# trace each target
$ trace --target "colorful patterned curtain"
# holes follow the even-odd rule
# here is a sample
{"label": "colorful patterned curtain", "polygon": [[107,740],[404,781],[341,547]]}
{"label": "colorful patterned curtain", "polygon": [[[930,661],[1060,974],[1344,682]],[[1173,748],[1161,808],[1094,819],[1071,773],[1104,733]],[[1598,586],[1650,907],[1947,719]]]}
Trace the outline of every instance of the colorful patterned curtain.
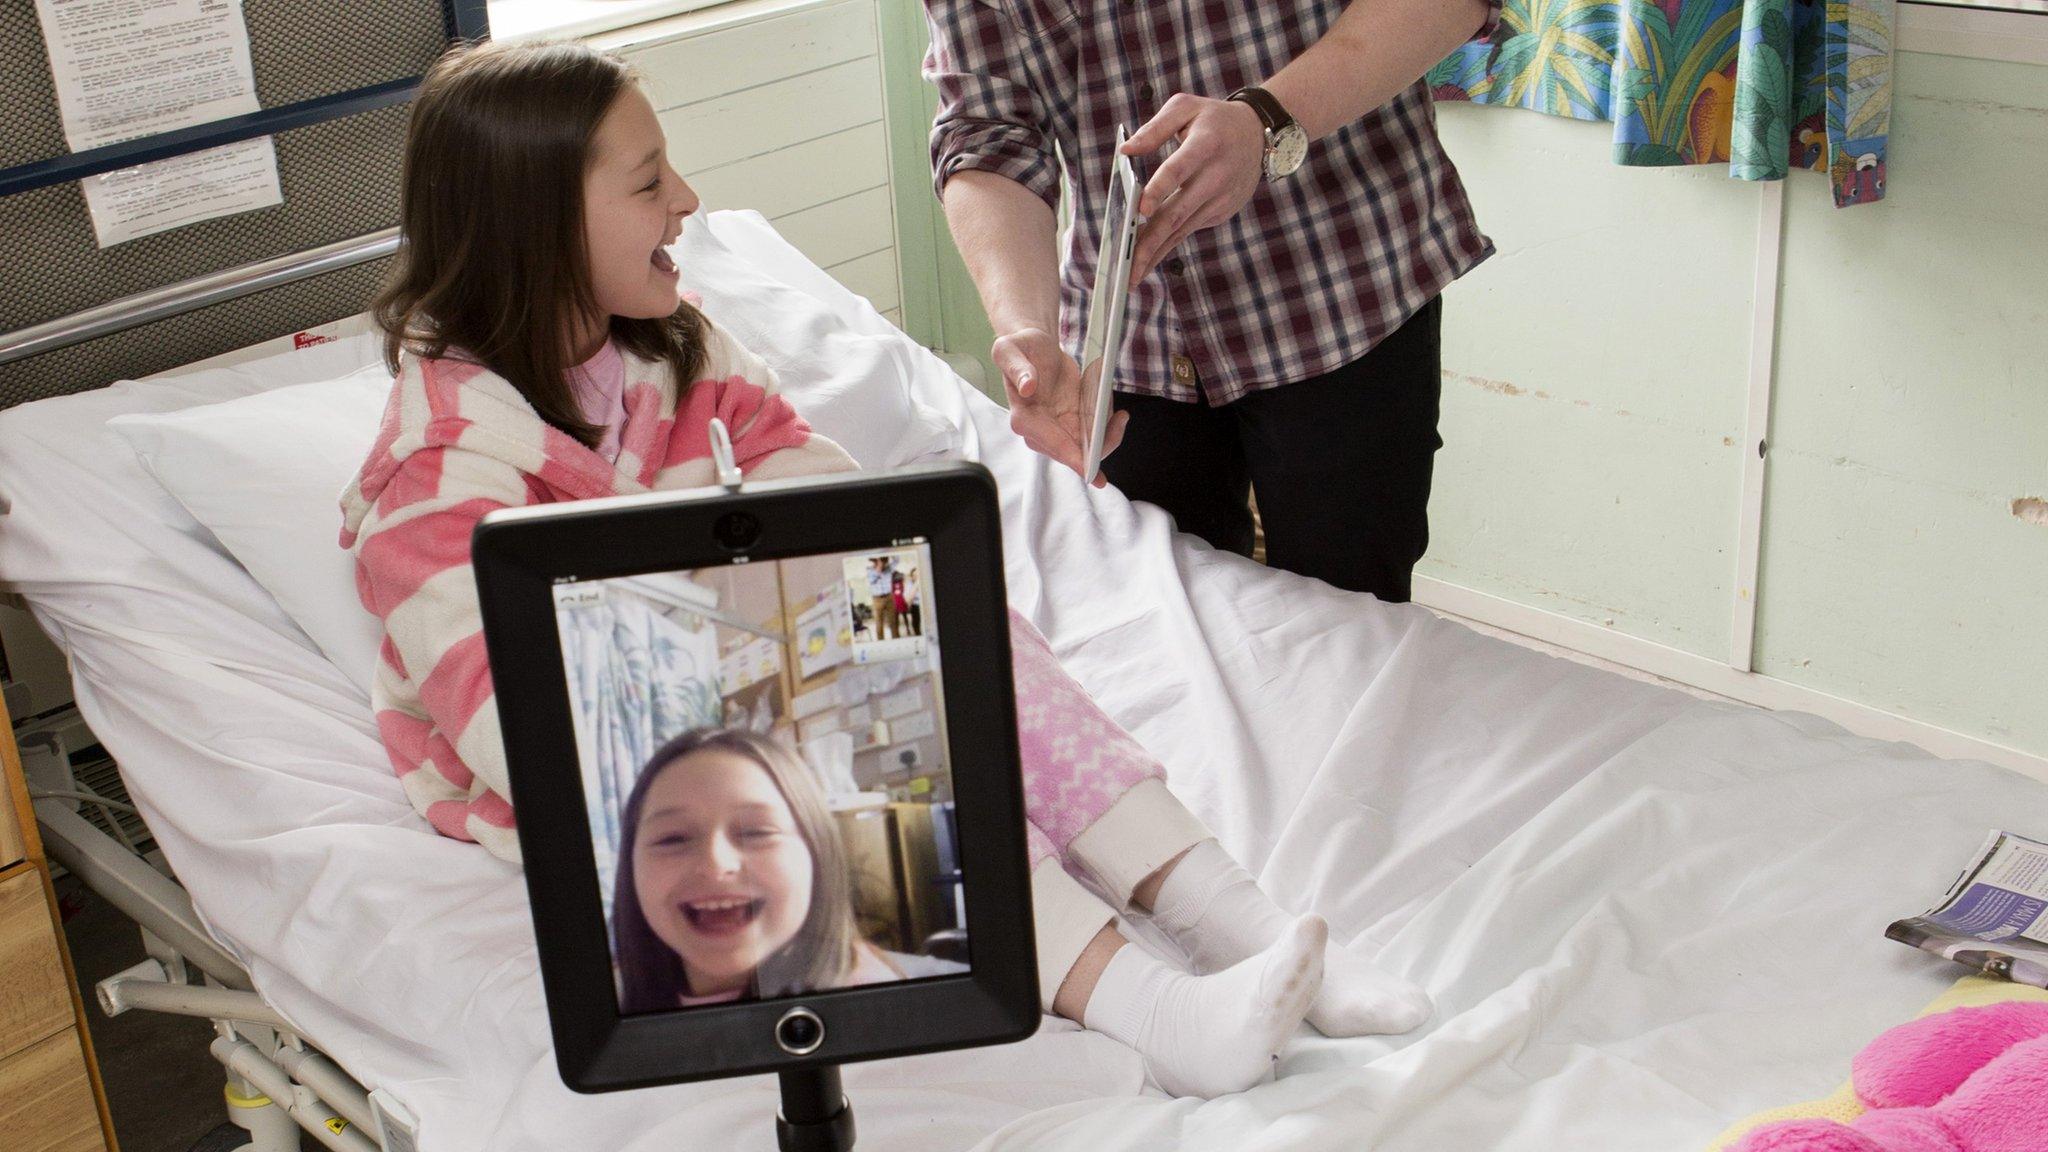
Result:
{"label": "colorful patterned curtain", "polygon": [[1793,168],[1828,172],[1838,207],[1882,199],[1891,95],[1893,0],[1506,0],[1499,26],[1489,42],[1469,44],[1433,69],[1428,77],[1438,99],[1521,107],[1560,116],[1614,123],[1614,161],[1631,167],[1729,162],[1731,176],[1753,180],[1781,179]]}

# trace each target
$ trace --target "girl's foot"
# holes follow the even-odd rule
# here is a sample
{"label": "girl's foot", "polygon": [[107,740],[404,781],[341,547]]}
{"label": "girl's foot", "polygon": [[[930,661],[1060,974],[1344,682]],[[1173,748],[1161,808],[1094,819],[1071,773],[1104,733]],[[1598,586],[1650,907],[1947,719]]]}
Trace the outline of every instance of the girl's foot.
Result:
{"label": "girl's foot", "polygon": [[1312,914],[1288,923],[1268,947],[1214,974],[1198,976],[1180,972],[1135,946],[1120,947],[1100,975],[1084,1011],[1084,1024],[1134,1048],[1144,1057],[1154,1081],[1171,1095],[1209,1098],[1242,1091],[1264,1080],[1279,1049],[1300,1024],[1320,985],[1328,926]]}
{"label": "girl's foot", "polygon": [[[1201,842],[1182,856],[1165,877],[1154,900],[1153,919],[1188,955],[1197,973],[1220,971],[1269,946],[1294,919],[1260,889],[1255,880],[1211,839]],[[1325,1035],[1337,1037],[1407,1033],[1428,1019],[1433,1006],[1422,989],[1333,944],[1325,952],[1321,990],[1306,1015],[1309,1022]]]}

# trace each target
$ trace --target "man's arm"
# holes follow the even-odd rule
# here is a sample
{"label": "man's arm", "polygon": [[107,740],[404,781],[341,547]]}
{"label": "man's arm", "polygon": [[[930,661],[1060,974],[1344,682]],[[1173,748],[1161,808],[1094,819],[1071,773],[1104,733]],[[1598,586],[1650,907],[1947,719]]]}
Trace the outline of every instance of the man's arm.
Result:
{"label": "man's arm", "polygon": [[941,203],[957,247],[982,298],[992,328],[1000,334],[1029,328],[1057,333],[1060,302],[1055,212],[1026,187],[1009,178],[989,171],[967,170],[956,173],[946,186]]}
{"label": "man's arm", "polygon": [[[1003,375],[1011,412],[1011,427],[1034,450],[1080,471],[1085,460],[1086,411],[1082,370],[1058,343],[1060,292],[1056,250],[1056,221],[1051,208],[1021,184],[988,171],[958,171],[946,185],[942,203],[953,237],[979,293],[996,337],[990,357]],[[1116,413],[1105,432],[1104,456],[1119,444],[1128,414]],[[1097,487],[1108,483],[1098,474]]]}
{"label": "man's arm", "polygon": [[1499,5],[1483,0],[1354,0],[1325,35],[1262,86],[1279,100],[1314,141],[1382,106],[1491,22]]}
{"label": "man's arm", "polygon": [[[1059,176],[1044,110],[1031,87],[1021,55],[1023,34],[992,6],[972,0],[926,0],[931,42],[924,75],[938,87],[940,101],[931,139],[934,181],[950,227],[997,337],[990,356],[1004,378],[1013,429],[1035,450],[1080,471],[1084,452],[1080,369],[1058,344],[1060,297],[1054,205],[1059,195]],[[1106,432],[1105,453],[1120,439],[1123,417],[1118,416]]]}
{"label": "man's arm", "polygon": [[[1499,12],[1499,0],[1353,0],[1324,36],[1262,84],[1301,125],[1311,140],[1319,139],[1373,111],[1410,86],[1457,47],[1489,28]],[[1137,275],[1143,277],[1190,233],[1219,224],[1235,216],[1259,186],[1264,146],[1263,127],[1255,111],[1240,102],[1178,93],[1126,143],[1124,151],[1135,156],[1159,150],[1172,138],[1182,141],[1146,184],[1139,209],[1148,219],[1134,261]]]}
{"label": "man's arm", "polygon": [[930,43],[922,75],[937,88],[938,104],[930,140],[933,186],[998,335],[1014,327],[1058,328],[1058,294],[1054,208],[1061,192],[1051,125],[1030,80],[1022,32],[995,5],[978,0],[925,0]]}

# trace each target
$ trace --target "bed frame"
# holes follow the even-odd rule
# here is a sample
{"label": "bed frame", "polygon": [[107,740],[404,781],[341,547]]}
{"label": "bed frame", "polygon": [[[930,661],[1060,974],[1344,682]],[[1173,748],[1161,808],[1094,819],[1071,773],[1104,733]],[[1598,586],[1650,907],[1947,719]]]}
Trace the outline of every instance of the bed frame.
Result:
{"label": "bed frame", "polygon": [[[260,112],[72,154],[67,151],[34,4],[0,4],[0,94],[14,114],[0,120],[0,233],[10,237],[10,293],[0,301],[0,408],[136,379],[357,314],[368,305],[396,249],[400,167],[408,104],[426,67],[452,42],[489,38],[484,0],[245,0]],[[96,997],[108,1015],[143,1009],[209,1019],[218,1032],[210,1051],[226,1068],[229,1117],[257,1152],[299,1150],[302,1131],[336,1152],[415,1152],[415,1120],[398,1101],[354,1081],[264,1001],[237,960],[210,937],[179,884],[78,815],[73,797],[37,798],[34,809],[49,856],[139,925],[149,959],[98,984]],[[74,180],[267,134],[274,139],[284,204],[100,248]]]}

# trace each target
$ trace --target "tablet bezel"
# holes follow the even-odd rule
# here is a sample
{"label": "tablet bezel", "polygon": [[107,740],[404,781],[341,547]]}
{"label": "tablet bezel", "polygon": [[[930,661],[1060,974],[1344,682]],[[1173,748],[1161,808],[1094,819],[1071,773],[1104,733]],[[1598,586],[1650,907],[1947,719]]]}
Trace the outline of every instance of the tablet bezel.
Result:
{"label": "tablet bezel", "polygon": [[[952,463],[907,469],[538,506],[492,512],[474,530],[473,558],[558,1067],[571,1089],[593,1092],[809,1067],[1018,1040],[1035,1032],[1040,1014],[998,504],[994,480],[980,465]],[[965,894],[970,969],[963,974],[648,1014],[621,1015],[597,876],[552,591],[564,579],[589,580],[899,546],[920,537],[929,546],[936,634],[942,638],[945,718]],[[774,1041],[775,1024],[797,1006],[814,1011],[825,1026],[824,1044],[803,1056],[791,1056]],[[759,524],[756,542],[738,553],[721,545],[715,532],[722,516],[748,514]]]}

